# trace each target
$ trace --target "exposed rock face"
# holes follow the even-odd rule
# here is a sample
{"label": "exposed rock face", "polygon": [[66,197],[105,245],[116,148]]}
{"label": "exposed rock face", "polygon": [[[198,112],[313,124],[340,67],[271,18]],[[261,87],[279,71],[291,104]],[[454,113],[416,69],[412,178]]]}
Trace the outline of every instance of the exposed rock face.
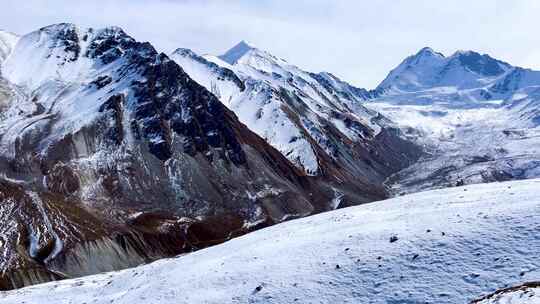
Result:
{"label": "exposed rock face", "polygon": [[1,228],[0,288],[7,289],[65,277],[70,277],[123,268],[211,245],[269,224],[334,208],[332,201],[338,191],[343,204],[357,204],[380,198],[386,194],[381,190],[340,182],[337,177],[309,178],[289,162],[283,155],[245,127],[214,95],[191,79],[178,65],[163,54],[158,54],[150,44],[137,42],[118,28],[82,29],[70,24],[59,24],[44,28],[22,37],[2,66],[0,129],[0,210]]}

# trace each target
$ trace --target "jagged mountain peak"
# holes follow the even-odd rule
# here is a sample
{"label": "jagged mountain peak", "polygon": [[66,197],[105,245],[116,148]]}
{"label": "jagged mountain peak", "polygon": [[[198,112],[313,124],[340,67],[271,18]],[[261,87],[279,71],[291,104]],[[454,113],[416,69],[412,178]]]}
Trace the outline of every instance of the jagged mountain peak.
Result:
{"label": "jagged mountain peak", "polygon": [[[135,42],[135,39],[126,33],[121,27],[115,26],[110,26],[98,28],[88,27],[83,27],[70,23],[58,23],[43,27],[35,31],[21,37],[32,36],[38,35],[39,40],[65,40],[82,45],[91,44],[97,45],[107,41],[107,39],[123,40]],[[140,43],[149,46],[149,43]],[[46,38],[42,36],[46,34]]]}
{"label": "jagged mountain peak", "polygon": [[235,47],[239,47],[247,49],[258,49],[256,45],[250,42],[245,40],[241,40]]}

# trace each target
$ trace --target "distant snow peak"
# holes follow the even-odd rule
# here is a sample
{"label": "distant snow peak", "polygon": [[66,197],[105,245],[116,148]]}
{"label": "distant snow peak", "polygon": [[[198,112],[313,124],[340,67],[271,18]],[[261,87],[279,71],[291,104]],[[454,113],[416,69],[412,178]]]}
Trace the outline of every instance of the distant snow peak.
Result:
{"label": "distant snow peak", "polygon": [[[79,27],[69,23],[60,23],[45,27],[25,35],[20,38],[10,56],[2,63],[2,73],[4,77],[13,83],[25,86],[30,89],[35,89],[52,80],[59,80],[67,83],[72,82],[79,82],[92,81],[96,73],[100,73],[100,64],[107,65],[124,55],[124,51],[134,40],[118,27],[107,27],[99,29]],[[142,45],[137,50],[142,56],[144,52],[155,52],[153,48],[146,44]],[[100,61],[95,61],[95,57],[100,57]]]}
{"label": "distant snow peak", "polygon": [[454,87],[458,89],[468,89],[485,87],[486,83],[493,81],[513,68],[510,64],[493,58],[488,55],[484,54],[483,55],[473,51],[458,51],[448,57],[435,51],[428,47],[424,47],[420,51],[413,55],[408,57],[394,69],[390,73],[377,88],[379,91],[383,91],[391,94],[407,92],[416,92],[426,90],[430,90],[436,87]]}
{"label": "distant snow peak", "polygon": [[373,97],[368,106],[384,114],[404,129],[411,128],[417,130],[421,135],[412,135],[429,150],[435,151],[429,159],[424,159],[393,177],[397,183],[391,187],[399,192],[416,191],[455,184],[466,184],[516,178],[535,177],[540,175],[538,160],[540,144],[536,137],[540,123],[540,71],[526,70],[474,51],[458,51],[448,57],[434,57],[429,49],[424,49],[413,56],[409,57],[396,67],[378,87],[380,94]]}

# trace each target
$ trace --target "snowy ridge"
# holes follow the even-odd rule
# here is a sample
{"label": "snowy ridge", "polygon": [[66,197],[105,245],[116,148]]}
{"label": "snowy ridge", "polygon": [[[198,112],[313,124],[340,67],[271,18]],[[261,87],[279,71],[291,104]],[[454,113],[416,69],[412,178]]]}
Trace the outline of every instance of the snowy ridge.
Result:
{"label": "snowy ridge", "polygon": [[540,247],[537,239],[538,221],[540,217],[540,179],[478,185],[425,192],[326,213],[276,225],[195,253],[119,272],[107,273],[79,279],[48,283],[5,293],[1,303],[17,303],[38,301],[42,303],[68,303],[81,302],[104,303],[132,303],[144,301],[156,303],[311,303],[315,299],[321,303],[468,303],[498,289],[540,279],[540,264],[537,258]]}
{"label": "snowy ridge", "polygon": [[[338,142],[349,141],[360,143],[372,141],[386,125],[386,121],[377,113],[363,106],[362,102],[371,97],[371,93],[364,89],[357,88],[328,73],[309,73],[246,42],[242,41],[221,56],[199,56],[190,51],[180,49],[170,56],[194,79],[219,96],[221,101],[230,109],[234,111],[242,122],[285,155],[291,161],[309,175],[324,175],[323,163],[331,159],[350,163],[349,159],[355,157],[348,146],[340,147]],[[238,84],[222,76],[222,72],[216,70],[214,64],[234,73],[243,82],[245,90],[241,91]]]}

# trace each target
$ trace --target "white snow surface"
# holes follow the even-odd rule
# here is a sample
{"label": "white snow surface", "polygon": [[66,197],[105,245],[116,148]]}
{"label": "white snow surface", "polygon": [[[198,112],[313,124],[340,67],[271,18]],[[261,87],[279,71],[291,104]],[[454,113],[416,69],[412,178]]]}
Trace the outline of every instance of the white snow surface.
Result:
{"label": "white snow surface", "polygon": [[136,268],[75,279],[49,283],[1,293],[0,303],[55,303],[287,303],[467,303],[499,289],[540,279],[540,179],[484,184],[423,192],[294,220],[263,229],[218,245],[176,258],[162,260]]}
{"label": "white snow surface", "polygon": [[19,38],[17,35],[6,31],[0,30],[0,66],[4,60],[9,56],[13,49]]}

